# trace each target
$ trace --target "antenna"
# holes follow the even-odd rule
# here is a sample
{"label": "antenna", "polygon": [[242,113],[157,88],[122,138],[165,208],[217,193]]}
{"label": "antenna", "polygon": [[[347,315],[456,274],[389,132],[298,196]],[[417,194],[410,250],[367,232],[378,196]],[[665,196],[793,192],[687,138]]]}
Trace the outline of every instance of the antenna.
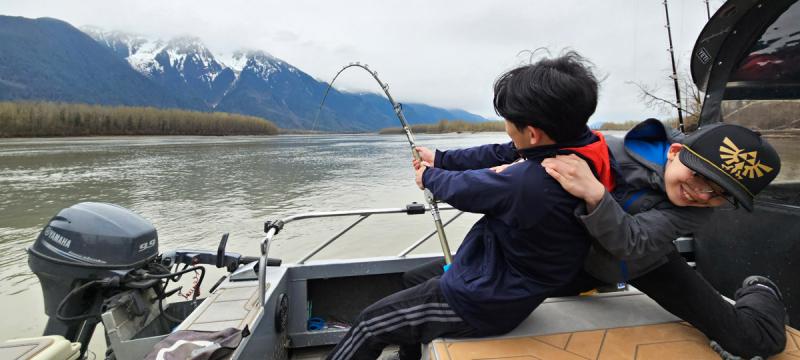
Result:
{"label": "antenna", "polygon": [[667,0],[664,0],[663,4],[664,6],[666,17],[666,26],[668,34],[669,46],[668,50],[670,54],[671,63],[672,67],[672,73],[671,78],[673,79],[676,96],[678,116],[679,128],[680,132],[684,132],[684,124],[683,120],[681,100],[680,91],[675,61],[671,31],[671,28],[669,18],[668,5]]}
{"label": "antenna", "polygon": [[706,6],[707,14],[707,19],[711,20],[710,19],[710,13],[709,0],[704,0]]}

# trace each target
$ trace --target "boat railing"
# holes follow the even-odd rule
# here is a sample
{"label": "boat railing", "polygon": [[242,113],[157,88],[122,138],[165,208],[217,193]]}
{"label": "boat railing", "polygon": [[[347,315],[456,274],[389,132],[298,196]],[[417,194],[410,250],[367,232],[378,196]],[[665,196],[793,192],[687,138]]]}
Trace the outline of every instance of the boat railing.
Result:
{"label": "boat railing", "polygon": [[[266,305],[265,277],[269,248],[273,237],[279,233],[285,225],[298,220],[352,216],[358,216],[357,218],[300,259],[296,264],[303,264],[318,253],[355,227],[364,220],[373,215],[404,213],[408,215],[414,215],[423,214],[431,210],[431,206],[416,203],[412,203],[403,208],[362,209],[358,210],[322,212],[312,212],[292,215],[273,221],[266,221],[264,225],[265,234],[260,243],[260,250],[261,254],[259,265],[258,280],[262,306]],[[422,237],[397,255],[403,258],[437,233],[435,229]],[[460,211],[442,225],[446,226],[462,215],[463,211]],[[457,210],[448,205],[440,205],[438,210]]]}

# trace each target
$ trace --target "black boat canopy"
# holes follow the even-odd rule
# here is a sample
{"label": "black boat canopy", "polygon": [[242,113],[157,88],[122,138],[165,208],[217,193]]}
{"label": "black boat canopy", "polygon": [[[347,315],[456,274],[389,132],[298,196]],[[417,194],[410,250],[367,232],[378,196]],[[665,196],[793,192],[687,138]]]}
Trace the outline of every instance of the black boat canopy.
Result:
{"label": "black boat canopy", "polygon": [[722,121],[720,109],[722,100],[767,100],[800,98],[800,3],[796,0],[732,0],[725,3],[707,23],[695,44],[691,60],[691,71],[694,82],[706,95],[700,118],[701,124]]}

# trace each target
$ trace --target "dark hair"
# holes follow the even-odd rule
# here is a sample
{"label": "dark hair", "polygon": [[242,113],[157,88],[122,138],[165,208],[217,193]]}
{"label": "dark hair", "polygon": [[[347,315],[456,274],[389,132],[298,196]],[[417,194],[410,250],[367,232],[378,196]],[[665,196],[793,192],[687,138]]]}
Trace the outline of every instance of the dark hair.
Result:
{"label": "dark hair", "polygon": [[584,131],[589,117],[594,113],[597,104],[598,82],[591,70],[591,63],[574,51],[570,51],[556,58],[543,58],[532,64],[521,66],[502,74],[494,85],[494,106],[496,113],[512,123],[520,130],[529,125],[541,129],[556,142],[564,142],[577,139]]}

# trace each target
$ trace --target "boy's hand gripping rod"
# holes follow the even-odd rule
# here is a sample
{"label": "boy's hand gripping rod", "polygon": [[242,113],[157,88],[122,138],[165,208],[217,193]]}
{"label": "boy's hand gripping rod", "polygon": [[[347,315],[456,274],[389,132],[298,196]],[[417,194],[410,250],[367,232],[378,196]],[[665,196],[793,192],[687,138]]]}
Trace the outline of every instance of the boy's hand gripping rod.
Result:
{"label": "boy's hand gripping rod", "polygon": [[[317,113],[318,118],[324,103],[333,84],[341,73],[349,68],[355,67],[365,69],[376,80],[383,90],[386,96],[393,107],[396,115],[400,121],[409,143],[412,154],[416,160],[421,161],[421,157],[416,149],[416,145],[410,128],[402,112],[402,106],[395,102],[388,90],[388,84],[384,83],[378,78],[377,73],[369,68],[368,65],[355,62],[348,65],[339,70],[327,88]],[[444,256],[446,264],[452,264],[452,257],[447,240],[437,204],[431,192],[426,188],[424,191],[426,201],[430,206],[430,211],[433,218],[440,243]]]}

